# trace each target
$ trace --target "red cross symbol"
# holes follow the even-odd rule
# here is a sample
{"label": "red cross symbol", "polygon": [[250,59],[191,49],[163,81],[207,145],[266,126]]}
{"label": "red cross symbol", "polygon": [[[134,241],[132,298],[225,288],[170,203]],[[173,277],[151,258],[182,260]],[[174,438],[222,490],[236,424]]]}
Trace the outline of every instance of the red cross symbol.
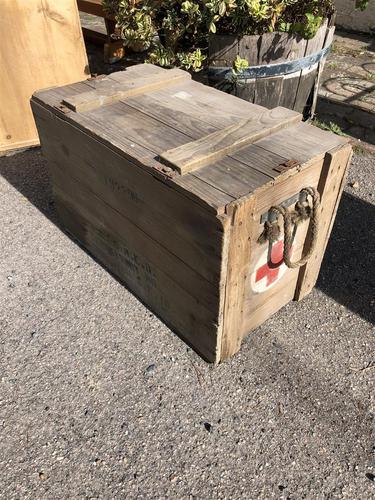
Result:
{"label": "red cross symbol", "polygon": [[271,253],[270,262],[274,267],[270,267],[268,262],[258,269],[256,273],[256,277],[255,281],[258,282],[265,278],[266,278],[267,282],[267,287],[276,281],[279,275],[280,266],[282,265],[283,261],[283,239],[276,244],[272,246]]}

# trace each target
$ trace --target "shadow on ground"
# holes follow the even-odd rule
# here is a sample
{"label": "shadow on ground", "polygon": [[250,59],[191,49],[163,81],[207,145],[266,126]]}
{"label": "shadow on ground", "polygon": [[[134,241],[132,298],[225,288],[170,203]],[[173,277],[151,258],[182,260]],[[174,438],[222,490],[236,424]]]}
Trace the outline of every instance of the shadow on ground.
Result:
{"label": "shadow on ground", "polygon": [[[375,281],[374,265],[375,257],[375,206],[368,203],[348,193],[344,193],[341,201],[336,220],[328,246],[317,285],[319,289],[332,298],[369,322],[375,322],[375,299],[374,295]],[[11,156],[0,157],[0,174],[47,217],[55,224],[60,227],[53,205],[52,190],[45,161],[42,157],[39,147]]]}

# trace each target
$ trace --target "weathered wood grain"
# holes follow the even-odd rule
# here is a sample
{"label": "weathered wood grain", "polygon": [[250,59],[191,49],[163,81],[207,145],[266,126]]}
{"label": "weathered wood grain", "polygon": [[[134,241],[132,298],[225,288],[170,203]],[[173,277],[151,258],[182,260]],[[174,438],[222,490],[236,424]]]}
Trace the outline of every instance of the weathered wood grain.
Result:
{"label": "weathered wood grain", "polygon": [[229,215],[232,217],[230,239],[227,261],[227,278],[225,292],[224,312],[221,338],[220,355],[220,360],[224,360],[230,357],[238,351],[240,347],[243,335],[245,317],[244,306],[246,295],[246,287],[249,262],[253,251],[254,239],[253,235],[254,225],[253,219],[255,206],[255,197],[233,203]]}
{"label": "weathered wood grain", "polygon": [[243,147],[275,132],[296,123],[301,120],[301,116],[293,111],[282,108],[276,108],[270,111],[266,111],[256,120],[245,120],[219,131],[214,132],[205,137],[176,148],[166,151],[160,155],[160,159],[167,165],[175,169],[182,175],[193,170],[203,167]]}
{"label": "weathered wood grain", "polygon": [[182,194],[134,165],[112,151],[107,149],[103,144],[65,122],[55,117],[47,110],[37,109],[37,121],[44,154],[49,161],[50,168],[57,181],[69,175],[126,217],[131,218],[133,223],[167,248],[194,269],[204,278],[217,283],[220,278],[218,263],[220,256],[221,241],[223,237],[221,221]]}
{"label": "weathered wood grain", "polygon": [[[327,152],[322,169],[318,187],[321,197],[321,206],[319,216],[319,233],[316,248],[309,262],[300,271],[299,277],[296,289],[295,300],[302,300],[312,289],[316,283],[325,251],[333,225],[344,185],[348,167],[351,157],[351,145],[346,146],[333,149],[335,150]],[[306,248],[311,244],[311,239],[306,239]]]}
{"label": "weathered wood grain", "polygon": [[239,52],[238,37],[234,35],[211,35],[209,42],[209,59],[212,65],[223,66],[229,66],[231,67]]}
{"label": "weathered wood grain", "polygon": [[164,87],[174,85],[183,81],[192,78],[188,72],[174,68],[165,73],[156,74],[125,81],[121,83],[112,78],[107,78],[100,80],[94,89],[78,95],[63,99],[63,104],[69,108],[76,112],[85,112],[131,97]]}
{"label": "weathered wood grain", "polygon": [[[80,242],[90,252],[123,282],[159,316],[200,353],[202,357],[211,362],[216,362],[217,322],[218,306],[205,307],[200,299],[200,291],[196,288],[191,295],[182,287],[183,281],[173,279],[161,268],[167,256],[164,250],[159,248],[135,227],[126,225],[126,221],[108,206],[103,205],[100,200],[81,188],[76,182],[72,191],[67,191],[67,185],[54,184],[54,189],[57,211],[63,224]],[[159,250],[160,261],[156,262],[151,257]]]}
{"label": "weathered wood grain", "polygon": [[[253,248],[247,264],[244,288],[246,292],[243,301],[243,319],[241,335],[244,336],[261,324],[279,309],[293,299],[299,274],[299,269],[287,269],[285,273],[274,286],[260,293],[255,292],[252,288],[251,276],[260,266],[259,262],[262,254],[268,249],[268,243],[260,244],[258,239],[264,228],[260,217],[269,210],[271,206],[278,205],[292,196],[299,193],[303,188],[309,186],[316,187],[319,181],[322,167],[323,159],[319,159],[302,166],[299,172],[297,168],[292,172],[286,172],[277,178],[273,186],[266,185],[254,192],[255,206],[252,217],[253,227],[249,244]],[[305,222],[298,227],[293,245],[292,260],[298,260],[302,254],[309,224]],[[281,218],[279,224],[282,229]]]}
{"label": "weathered wood grain", "polygon": [[[188,80],[111,103],[80,113],[66,108],[61,102],[88,91],[99,92],[114,85],[124,86],[140,78],[161,77],[167,70],[146,66],[131,68],[104,81],[99,79],[38,93],[32,99],[44,153],[48,160],[57,208],[64,226],[104,265],[122,281],[205,359],[214,362],[222,361],[238,350],[243,337],[294,297],[299,298],[309,291],[318,272],[343,184],[341,171],[348,161],[350,150],[343,139],[306,124],[299,123],[300,115],[292,111],[264,109]],[[327,212],[323,214],[324,223],[316,259],[309,262],[304,270],[287,270],[273,287],[260,292],[251,278],[268,246],[257,242],[264,228],[263,221],[271,206],[285,202],[308,186],[319,187]],[[201,167],[181,175],[159,161],[158,156],[167,150],[190,146],[201,144],[201,149],[190,151],[186,161],[200,162]],[[297,260],[306,249],[308,220],[298,226],[291,260]],[[286,115],[292,122],[289,127],[278,130],[284,123]]]}
{"label": "weathered wood grain", "polygon": [[32,93],[38,89],[61,85],[85,79],[90,75],[76,4],[76,0],[67,0],[60,2],[49,0],[1,0],[0,5],[0,31],[1,35],[0,58],[1,75],[0,82],[0,151],[38,144],[39,140],[29,102]]}

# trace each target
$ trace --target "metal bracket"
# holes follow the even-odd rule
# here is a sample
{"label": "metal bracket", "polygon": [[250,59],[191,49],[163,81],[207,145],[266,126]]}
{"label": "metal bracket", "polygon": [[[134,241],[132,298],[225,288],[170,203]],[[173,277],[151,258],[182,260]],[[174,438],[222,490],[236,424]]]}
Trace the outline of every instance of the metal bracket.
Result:
{"label": "metal bracket", "polygon": [[[306,193],[298,193],[279,204],[285,208],[287,208],[296,203],[299,202],[303,203],[307,200],[307,196]],[[264,222],[268,221],[272,223],[273,222],[277,219],[277,214],[276,214],[272,211],[268,211],[264,213],[263,213],[261,217],[260,222],[262,224],[264,224]]]}
{"label": "metal bracket", "polygon": [[286,171],[296,167],[301,163],[294,159],[290,159],[279,165],[273,168],[273,170],[279,173],[283,173]]}
{"label": "metal bracket", "polygon": [[65,114],[68,114],[71,110],[64,105],[65,104],[61,104],[59,105],[55,105],[54,108],[61,112]]}

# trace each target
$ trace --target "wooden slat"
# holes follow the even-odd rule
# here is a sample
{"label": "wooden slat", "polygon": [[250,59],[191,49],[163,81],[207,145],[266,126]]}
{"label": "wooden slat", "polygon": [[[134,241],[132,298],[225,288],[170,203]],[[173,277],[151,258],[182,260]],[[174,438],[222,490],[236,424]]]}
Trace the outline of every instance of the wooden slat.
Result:
{"label": "wooden slat", "polygon": [[[236,199],[246,195],[263,185],[272,180],[272,178],[258,171],[239,161],[226,157],[211,165],[206,166],[205,168],[194,171],[192,175],[231,195]],[[263,149],[261,152],[267,154]]]}
{"label": "wooden slat", "polygon": [[160,155],[160,159],[167,165],[175,169],[182,175],[193,170],[200,168],[222,158],[227,155],[274,132],[287,127],[300,121],[302,117],[299,114],[284,108],[276,108],[270,111],[266,111],[256,120],[244,120],[227,128],[213,133],[199,140],[188,143],[184,145],[165,152]]}
{"label": "wooden slat", "polygon": [[[325,251],[332,228],[343,189],[348,167],[351,157],[351,145],[337,148],[332,151],[327,153],[320,178],[318,189],[321,194],[321,207],[319,217],[319,230],[316,248],[309,262],[301,269],[295,295],[295,300],[302,300],[312,289],[316,283]],[[312,241],[306,240],[306,246],[310,245]]]}
{"label": "wooden slat", "polygon": [[280,102],[282,94],[283,84],[283,78],[279,76],[275,77],[265,78],[257,78],[255,83],[254,98],[255,102],[261,102],[267,109],[272,109],[278,106]]}
{"label": "wooden slat", "polygon": [[[81,86],[92,85],[92,81],[85,83],[80,83],[56,89],[52,89],[34,94],[32,101],[35,112],[40,114],[40,110],[51,111],[57,114],[59,118],[72,126],[81,130],[98,142],[103,143],[105,147],[115,152],[123,158],[125,162],[130,162],[134,168],[143,170],[167,185],[173,183],[173,187],[185,197],[200,205],[204,210],[215,213],[223,213],[226,205],[232,201],[232,197],[196,178],[184,179],[180,176],[176,176],[175,180],[167,178],[164,172],[164,166],[155,160],[155,153],[131,141],[114,125],[111,129],[111,124],[106,125],[92,119],[85,114],[79,114],[72,112],[66,113],[60,112],[58,107],[63,97],[75,94],[81,91]],[[156,123],[156,130],[160,124]]]}
{"label": "wooden slat", "polygon": [[228,358],[234,354],[239,350],[242,339],[244,318],[244,305],[246,294],[246,278],[251,255],[253,250],[254,240],[252,236],[254,225],[254,218],[255,198],[251,196],[248,200],[235,202],[231,207],[232,224],[230,238],[230,244],[228,249],[227,268],[227,278],[225,296],[223,322],[220,351],[220,360],[222,361]]}
{"label": "wooden slat", "polygon": [[239,52],[239,41],[237,35],[215,35],[210,35],[209,44],[209,58],[211,66],[227,66],[231,67]]}
{"label": "wooden slat", "polygon": [[324,155],[326,151],[331,149],[341,144],[345,144],[346,140],[343,138],[305,123],[300,123],[293,128],[293,135],[286,131],[281,131],[269,137],[262,139],[255,144],[275,154],[281,155],[286,158],[295,160],[302,164],[320,155]]}
{"label": "wooden slat", "polygon": [[[227,194],[235,198],[247,194],[261,185],[275,177],[276,173],[273,168],[286,160],[254,146],[253,148],[245,148],[247,153],[244,157],[250,157],[249,161],[242,162],[232,158],[223,159],[205,168],[194,171],[196,177]],[[144,95],[127,100],[126,104],[146,115],[151,116],[162,123],[179,130],[193,139],[197,139],[202,136],[218,130],[218,126],[206,123],[202,118],[201,113],[195,118],[195,112],[187,113],[183,104],[178,110],[178,115],[175,104],[170,98],[160,103],[160,91],[151,95]],[[219,117],[218,122],[222,123]]]}
{"label": "wooden slat", "polygon": [[113,79],[107,78],[99,81],[95,89],[89,91],[63,100],[64,105],[76,112],[83,112],[92,110],[118,101],[124,99],[152,91],[157,89],[176,84],[180,82],[191,78],[190,73],[177,69],[171,69],[159,74],[127,80],[120,83]]}
{"label": "wooden slat", "polygon": [[83,12],[100,17],[104,17],[108,16],[104,11],[102,5],[102,0],[77,0],[77,3],[79,11]]}
{"label": "wooden slat", "polygon": [[260,37],[257,35],[245,35],[239,39],[238,46],[238,55],[243,59],[247,60],[250,66],[255,66],[259,64],[259,55]]}
{"label": "wooden slat", "polygon": [[[276,178],[280,173],[274,169],[287,161],[291,157],[282,156],[281,154],[277,154],[255,144],[252,144],[230,155],[231,158],[246,165],[255,173],[263,174],[261,178],[265,180],[265,176],[269,178],[269,180]],[[289,133],[293,135],[294,130],[293,126]]]}
{"label": "wooden slat", "polygon": [[[303,113],[305,109],[307,102],[315,83],[317,76],[319,65],[318,63],[313,66],[306,68],[301,71],[299,83],[294,106],[295,110]],[[313,38],[307,41],[305,56],[308,56],[318,52],[324,47],[324,42],[326,38],[327,28],[327,21],[325,21]],[[317,87],[315,84],[315,88],[317,91]]]}

